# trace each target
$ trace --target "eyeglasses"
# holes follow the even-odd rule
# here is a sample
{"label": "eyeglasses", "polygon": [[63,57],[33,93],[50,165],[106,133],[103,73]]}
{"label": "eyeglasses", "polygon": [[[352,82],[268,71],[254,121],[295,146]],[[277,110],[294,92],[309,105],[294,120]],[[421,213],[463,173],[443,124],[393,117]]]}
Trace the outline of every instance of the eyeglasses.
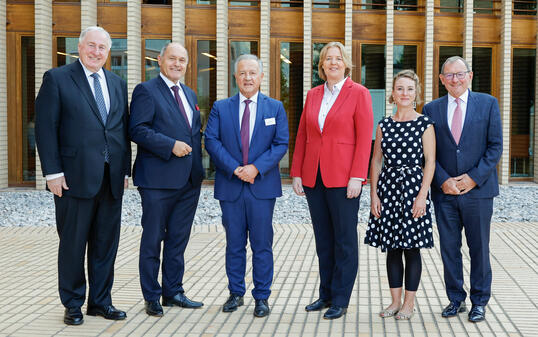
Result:
{"label": "eyeglasses", "polygon": [[452,80],[456,75],[457,79],[462,80],[465,78],[466,74],[470,72],[471,71],[464,71],[466,72],[448,73],[443,74],[443,77],[448,80],[450,80],[448,81]]}

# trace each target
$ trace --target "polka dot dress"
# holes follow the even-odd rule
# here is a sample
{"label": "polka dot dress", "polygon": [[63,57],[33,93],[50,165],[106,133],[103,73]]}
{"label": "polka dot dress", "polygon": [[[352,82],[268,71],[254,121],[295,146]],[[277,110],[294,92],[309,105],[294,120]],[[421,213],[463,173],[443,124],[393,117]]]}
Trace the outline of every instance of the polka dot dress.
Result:
{"label": "polka dot dress", "polygon": [[434,123],[429,118],[422,115],[411,121],[398,122],[389,117],[382,120],[379,125],[382,132],[381,148],[383,152],[384,164],[378,180],[377,190],[381,203],[381,217],[377,219],[371,213],[366,234],[365,243],[375,247],[381,247],[382,251],[401,248],[405,249],[416,248],[433,248],[431,205],[429,194],[426,203],[426,215],[413,219],[412,212],[413,203],[421,187],[423,174],[423,155],[422,136],[427,127]]}

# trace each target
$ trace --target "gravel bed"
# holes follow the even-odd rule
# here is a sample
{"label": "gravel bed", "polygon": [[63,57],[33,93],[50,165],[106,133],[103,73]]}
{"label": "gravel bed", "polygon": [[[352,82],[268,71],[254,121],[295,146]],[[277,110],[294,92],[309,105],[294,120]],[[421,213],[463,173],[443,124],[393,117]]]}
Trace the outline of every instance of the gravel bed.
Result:
{"label": "gravel bed", "polygon": [[[52,195],[45,191],[21,191],[9,189],[0,192],[0,227],[15,226],[55,226],[54,205]],[[493,222],[538,222],[538,184],[527,183],[529,184],[516,184],[500,187],[500,196],[494,199],[494,207]],[[288,184],[283,189],[283,196],[277,199],[273,222],[277,224],[307,224],[311,222],[305,197],[297,197]],[[203,186],[198,207],[193,225],[208,224],[221,224],[219,202],[213,198],[213,186]],[[139,194],[134,188],[125,192],[122,214],[122,226],[140,226],[141,208]],[[359,215],[359,222],[363,223],[367,222],[369,214],[369,185],[362,192]]]}

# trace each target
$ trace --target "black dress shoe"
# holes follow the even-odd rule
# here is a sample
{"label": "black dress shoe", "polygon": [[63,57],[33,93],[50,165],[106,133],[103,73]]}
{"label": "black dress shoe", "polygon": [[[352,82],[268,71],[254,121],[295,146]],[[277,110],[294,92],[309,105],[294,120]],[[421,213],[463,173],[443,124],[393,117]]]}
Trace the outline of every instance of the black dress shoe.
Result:
{"label": "black dress shoe", "polygon": [[307,312],[314,311],[319,311],[325,308],[330,307],[331,303],[329,300],[325,300],[321,298],[306,306],[305,309]]}
{"label": "black dress shoe", "polygon": [[459,313],[464,312],[466,311],[466,307],[465,302],[453,301],[451,301],[449,305],[445,307],[443,311],[442,312],[442,317],[446,318],[455,316]]}
{"label": "black dress shoe", "polygon": [[79,306],[74,308],[66,308],[64,314],[64,323],[68,325],[81,325],[83,322],[83,315]]}
{"label": "black dress shoe", "polygon": [[347,308],[334,305],[331,305],[330,307],[325,313],[323,317],[324,319],[328,319],[330,320],[339,318],[347,313]]}
{"label": "black dress shoe", "polygon": [[164,306],[177,306],[185,308],[199,308],[203,306],[203,303],[201,302],[192,301],[183,294],[185,293],[179,293],[173,297],[164,297],[163,295],[162,304]]}
{"label": "black dress shoe", "polygon": [[231,312],[236,311],[238,307],[243,305],[244,303],[243,296],[238,295],[234,294],[230,294],[229,298],[227,300],[224,304],[222,308],[223,313],[224,312]]}
{"label": "black dress shoe", "polygon": [[162,317],[163,315],[163,309],[161,305],[158,300],[154,300],[156,301],[145,301],[145,310],[147,314],[151,316]]}
{"label": "black dress shoe", "polygon": [[473,304],[471,309],[468,315],[468,320],[471,322],[476,323],[485,320],[485,313],[486,311],[485,306],[475,305]]}
{"label": "black dress shoe", "polygon": [[256,317],[264,317],[268,315],[270,311],[267,299],[263,299],[261,300],[255,300],[255,304],[254,315]]}
{"label": "black dress shoe", "polygon": [[127,316],[125,312],[117,309],[112,305],[107,305],[109,306],[88,306],[87,311],[87,315],[92,316],[101,316],[109,320],[124,320]]}

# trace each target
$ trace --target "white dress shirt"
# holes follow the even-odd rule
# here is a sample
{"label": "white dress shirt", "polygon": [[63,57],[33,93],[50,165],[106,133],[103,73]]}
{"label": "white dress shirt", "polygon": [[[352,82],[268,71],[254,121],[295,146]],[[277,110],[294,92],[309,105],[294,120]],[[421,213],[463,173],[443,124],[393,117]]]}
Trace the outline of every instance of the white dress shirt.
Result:
{"label": "white dress shirt", "polygon": [[173,98],[175,99],[174,91],[172,89],[173,86],[178,86],[179,88],[178,92],[181,100],[183,104],[185,111],[189,121],[189,124],[192,128],[192,124],[193,112],[189,103],[181,86],[179,81],[176,83],[173,82],[161,73],[160,72],[160,77],[164,80],[167,86],[168,86]]}
{"label": "white dress shirt", "polygon": [[332,91],[329,88],[327,82],[325,83],[324,88],[324,94],[320,108],[318,116],[318,121],[320,130],[323,131],[323,127],[327,116],[329,112],[336,100],[343,86],[343,85],[347,78],[344,78],[343,80],[335,84]]}
{"label": "white dress shirt", "polygon": [[[250,117],[249,122],[249,145],[251,140],[255,124],[256,119],[257,105],[257,100],[259,91],[250,98],[251,102],[249,104]],[[242,120],[246,104],[244,101],[248,99],[240,93],[239,94],[240,103],[239,106],[239,129],[241,129]]]}
{"label": "white dress shirt", "polygon": [[[110,110],[110,97],[107,84],[106,78],[104,72],[101,67],[97,73],[99,77],[99,82],[105,103],[106,109],[108,114]],[[91,76],[93,72],[86,68],[79,58],[79,61],[84,71],[87,80],[90,86],[92,93],[95,98],[94,78]],[[55,179],[64,176],[63,172],[52,174],[45,175],[46,181]]]}
{"label": "white dress shirt", "polygon": [[[447,118],[448,125],[450,130],[451,130],[454,113],[457,106],[456,100],[457,99],[449,94],[448,95]],[[462,114],[462,123],[461,128],[463,129],[464,122],[465,122],[467,103],[468,102],[469,90],[467,90],[459,97],[460,101],[460,107]]]}

